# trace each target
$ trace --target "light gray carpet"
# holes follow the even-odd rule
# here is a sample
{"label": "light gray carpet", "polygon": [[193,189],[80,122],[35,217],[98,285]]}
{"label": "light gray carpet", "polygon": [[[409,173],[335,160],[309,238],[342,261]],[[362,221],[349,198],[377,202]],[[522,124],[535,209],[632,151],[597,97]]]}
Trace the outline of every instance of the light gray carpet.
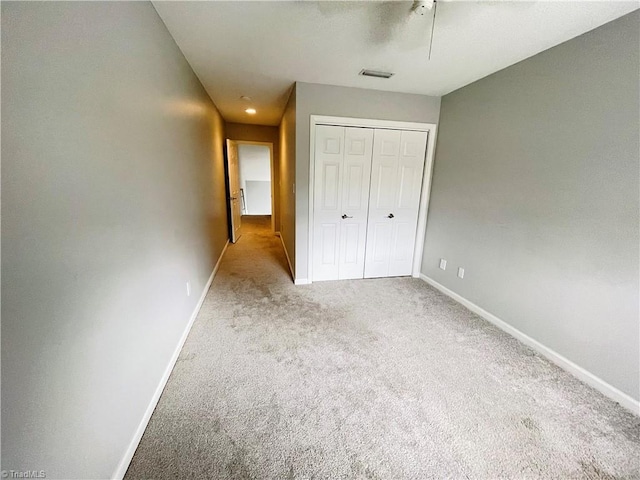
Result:
{"label": "light gray carpet", "polygon": [[405,278],[315,283],[308,286],[292,286],[280,240],[268,233],[268,216],[251,221],[237,245],[230,246],[125,478],[132,479],[218,478],[223,479],[403,479],[582,478],[593,479],[640,478],[640,420],[420,280]]}

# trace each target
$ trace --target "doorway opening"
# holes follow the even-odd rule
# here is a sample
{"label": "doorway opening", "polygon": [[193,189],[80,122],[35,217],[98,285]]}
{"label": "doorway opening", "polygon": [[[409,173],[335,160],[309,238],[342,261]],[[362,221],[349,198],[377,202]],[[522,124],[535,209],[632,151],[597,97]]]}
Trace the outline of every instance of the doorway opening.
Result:
{"label": "doorway opening", "polygon": [[275,185],[274,172],[273,143],[233,140],[227,139],[227,175],[230,242],[235,243],[243,233],[243,223],[247,224],[245,230],[254,228],[256,222],[263,226],[268,221],[271,232],[275,234],[274,197],[274,189]]}

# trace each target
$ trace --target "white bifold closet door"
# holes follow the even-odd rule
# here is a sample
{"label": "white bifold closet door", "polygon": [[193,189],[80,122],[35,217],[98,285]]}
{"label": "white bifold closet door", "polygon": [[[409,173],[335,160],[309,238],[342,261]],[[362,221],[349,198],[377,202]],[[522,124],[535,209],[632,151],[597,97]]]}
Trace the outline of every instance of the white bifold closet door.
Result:
{"label": "white bifold closet door", "polygon": [[368,206],[374,129],[330,126],[317,126],[315,146],[314,196],[313,248],[313,280],[351,279],[363,278],[364,274]]}
{"label": "white bifold closet door", "polygon": [[373,150],[366,253],[364,278],[411,275],[416,237],[417,224],[427,140],[427,132],[376,129]]}

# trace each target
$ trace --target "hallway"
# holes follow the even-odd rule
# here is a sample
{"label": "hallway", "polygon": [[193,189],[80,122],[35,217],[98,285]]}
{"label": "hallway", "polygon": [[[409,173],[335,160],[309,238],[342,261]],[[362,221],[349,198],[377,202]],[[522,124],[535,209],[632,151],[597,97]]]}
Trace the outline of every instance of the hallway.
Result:
{"label": "hallway", "polygon": [[270,233],[268,221],[258,218],[245,221],[239,243],[230,246],[127,473],[127,479],[154,478],[373,478],[377,479],[533,477],[538,478],[632,478],[640,465],[639,419],[421,281],[409,278],[316,283],[297,287],[292,284],[279,239]]}

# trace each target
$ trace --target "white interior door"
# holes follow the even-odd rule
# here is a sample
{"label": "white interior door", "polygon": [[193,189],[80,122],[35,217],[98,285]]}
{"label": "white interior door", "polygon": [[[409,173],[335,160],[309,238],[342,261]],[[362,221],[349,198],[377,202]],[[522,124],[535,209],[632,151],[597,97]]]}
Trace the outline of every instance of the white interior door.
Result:
{"label": "white interior door", "polygon": [[366,246],[366,232],[373,138],[373,129],[329,126],[317,126],[316,131],[315,154],[314,189],[313,262],[313,280],[329,280],[363,278]]}
{"label": "white interior door", "polygon": [[374,130],[369,128],[346,128],[343,169],[342,202],[340,230],[339,270],[338,279],[352,279],[363,278],[365,257],[369,192]]}
{"label": "white interior door", "polygon": [[364,278],[411,275],[412,271],[413,256],[420,196],[426,148],[427,132],[376,129],[374,137],[367,237]]}
{"label": "white interior door", "polygon": [[394,211],[394,223],[389,262],[388,276],[402,276],[411,275],[412,271],[420,200],[428,133],[415,131],[402,131],[400,153],[396,183],[396,203]]}
{"label": "white interior door", "polygon": [[344,150],[345,128],[341,127],[318,125],[315,132],[314,210],[313,237],[313,280],[330,280],[339,278],[339,260],[341,215],[342,177]]}
{"label": "white interior door", "polygon": [[398,159],[400,154],[401,131],[376,129],[374,139],[367,234],[367,242],[364,278],[383,277],[388,275],[389,257],[393,232],[393,223]]}
{"label": "white interior door", "polygon": [[239,160],[237,143],[231,140],[227,140],[228,175],[229,190],[230,194],[229,201],[231,217],[231,242],[236,243],[241,234],[241,205],[239,171]]}

